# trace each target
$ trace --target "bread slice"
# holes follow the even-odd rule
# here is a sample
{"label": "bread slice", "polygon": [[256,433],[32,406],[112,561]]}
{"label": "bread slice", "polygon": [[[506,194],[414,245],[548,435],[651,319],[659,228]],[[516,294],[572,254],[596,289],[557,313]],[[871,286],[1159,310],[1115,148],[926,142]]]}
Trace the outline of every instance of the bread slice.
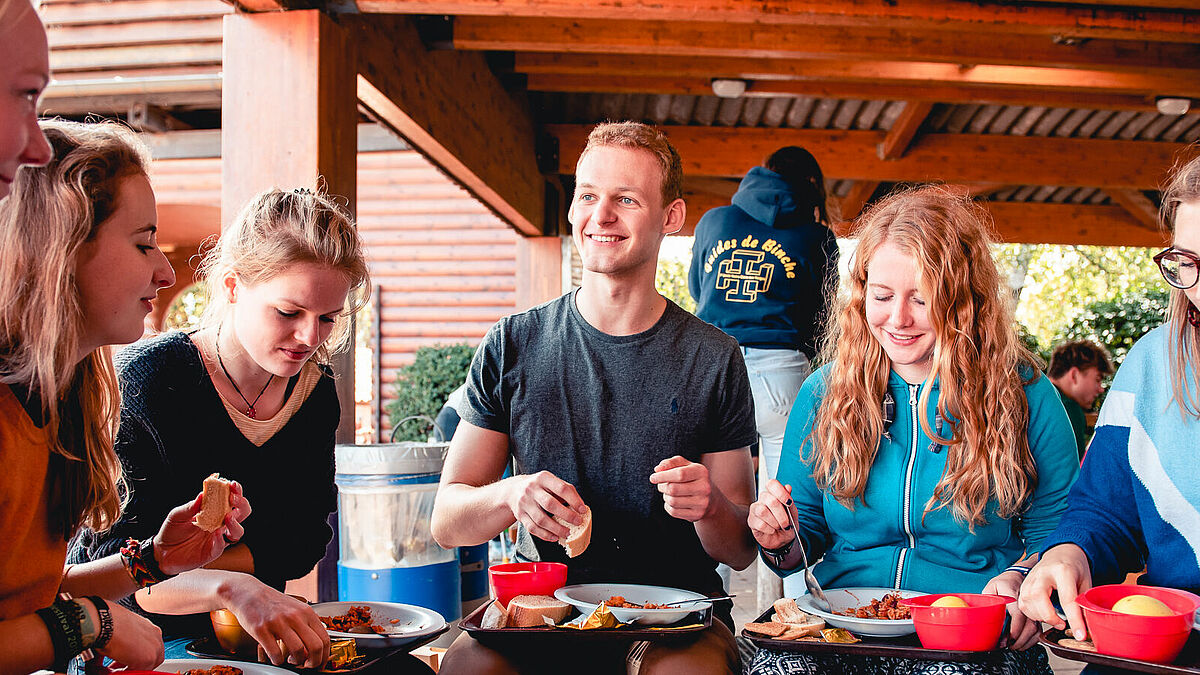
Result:
{"label": "bread slice", "polygon": [[787,598],[781,598],[772,603],[779,622],[802,624],[810,621],[810,617],[796,606],[795,599]]}
{"label": "bread slice", "polygon": [[810,615],[800,610],[793,599],[783,598],[773,602],[775,613],[771,616],[775,621],[787,626],[787,630],[778,635],[778,639],[791,640],[806,636],[819,635],[821,630],[825,628],[826,624],[824,620],[816,616]]}
{"label": "bread slice", "polygon": [[567,536],[559,541],[566,551],[568,556],[572,558],[582,554],[590,544],[592,529],[592,512],[585,504],[585,511],[581,514],[584,520],[578,525],[573,525],[561,518],[555,517],[558,522],[568,527],[570,531]]}
{"label": "bread slice", "polygon": [[230,492],[230,482],[220,477],[218,473],[213,473],[203,481],[202,509],[194,521],[197,527],[209,532],[214,532],[223,526],[225,517],[231,510],[229,502]]}
{"label": "bread slice", "polygon": [[545,595],[522,595],[514,598],[510,601],[507,608],[508,618],[508,626],[518,627],[546,626],[546,618],[556,624],[565,619],[572,612],[572,606],[551,596]]}
{"label": "bread slice", "polygon": [[749,622],[744,625],[744,630],[770,637],[775,637],[781,635],[789,629],[789,625],[782,623],[771,621],[766,622]]}
{"label": "bread slice", "polygon": [[503,628],[508,625],[508,613],[498,600],[494,600],[485,611],[481,620],[481,628],[488,629]]}

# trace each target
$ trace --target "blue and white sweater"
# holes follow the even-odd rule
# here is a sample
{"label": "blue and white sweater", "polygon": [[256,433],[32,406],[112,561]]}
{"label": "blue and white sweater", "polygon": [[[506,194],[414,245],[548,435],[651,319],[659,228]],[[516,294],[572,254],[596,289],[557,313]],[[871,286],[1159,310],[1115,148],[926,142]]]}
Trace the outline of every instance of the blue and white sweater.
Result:
{"label": "blue and white sweater", "polygon": [[[1078,479],[1069,496],[1068,509],[1056,530],[1044,542],[1043,551],[1064,542],[1079,545],[1090,559],[1094,584],[1119,582],[1125,574],[1148,568],[1142,583],[1186,589],[1200,589],[1200,458],[1197,441],[1200,437],[1200,419],[1182,416],[1173,399],[1168,354],[1169,326],[1162,326],[1150,332],[1135,344],[1122,363],[1103,406]],[[1190,366],[1184,377],[1193,378]]]}

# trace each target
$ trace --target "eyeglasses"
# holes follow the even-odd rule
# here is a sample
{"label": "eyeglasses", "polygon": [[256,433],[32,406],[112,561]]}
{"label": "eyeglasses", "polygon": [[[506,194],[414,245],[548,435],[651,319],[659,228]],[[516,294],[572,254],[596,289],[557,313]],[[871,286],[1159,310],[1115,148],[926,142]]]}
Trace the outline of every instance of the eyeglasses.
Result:
{"label": "eyeglasses", "polygon": [[1153,260],[1157,264],[1164,279],[1173,287],[1180,289],[1189,289],[1196,285],[1200,277],[1200,256],[1170,248],[1154,255]]}

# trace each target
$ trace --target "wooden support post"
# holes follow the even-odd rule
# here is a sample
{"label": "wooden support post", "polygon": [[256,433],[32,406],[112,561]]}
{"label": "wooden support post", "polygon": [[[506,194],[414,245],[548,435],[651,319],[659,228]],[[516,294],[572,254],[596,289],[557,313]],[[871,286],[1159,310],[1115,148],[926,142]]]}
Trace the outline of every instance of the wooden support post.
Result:
{"label": "wooden support post", "polygon": [[1105,190],[1114,203],[1120,206],[1132,216],[1136,221],[1149,230],[1156,232],[1160,231],[1158,208],[1141,190],[1131,189],[1109,188]]}
{"label": "wooden support post", "polygon": [[[228,224],[246,202],[262,189],[277,186],[285,189],[320,186],[346,204],[352,215],[355,209],[357,137],[356,52],[344,29],[317,10],[231,15],[224,18],[222,137],[222,223]],[[334,359],[341,416],[336,438],[341,444],[354,441],[354,368],[352,348]],[[319,595],[320,600],[336,599],[336,536],[320,566]]]}
{"label": "wooden support post", "polygon": [[516,253],[516,311],[522,311],[558,297],[563,294],[562,281],[562,239],[556,236],[524,237],[518,239]]}

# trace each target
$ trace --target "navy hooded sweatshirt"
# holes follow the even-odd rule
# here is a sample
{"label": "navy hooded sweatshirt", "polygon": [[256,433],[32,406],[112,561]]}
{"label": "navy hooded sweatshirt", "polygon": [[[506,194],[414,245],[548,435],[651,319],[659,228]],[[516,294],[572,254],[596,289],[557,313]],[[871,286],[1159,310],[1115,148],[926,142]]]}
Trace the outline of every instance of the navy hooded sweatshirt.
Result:
{"label": "navy hooded sweatshirt", "polygon": [[827,306],[826,297],[836,287],[838,254],[835,234],[827,227],[815,221],[811,208],[801,208],[781,175],[757,166],[748,172],[732,199],[732,205],[713,209],[704,214],[696,227],[688,290],[697,301],[697,316],[735,338],[744,347],[802,350],[810,359],[814,354],[819,326]]}

